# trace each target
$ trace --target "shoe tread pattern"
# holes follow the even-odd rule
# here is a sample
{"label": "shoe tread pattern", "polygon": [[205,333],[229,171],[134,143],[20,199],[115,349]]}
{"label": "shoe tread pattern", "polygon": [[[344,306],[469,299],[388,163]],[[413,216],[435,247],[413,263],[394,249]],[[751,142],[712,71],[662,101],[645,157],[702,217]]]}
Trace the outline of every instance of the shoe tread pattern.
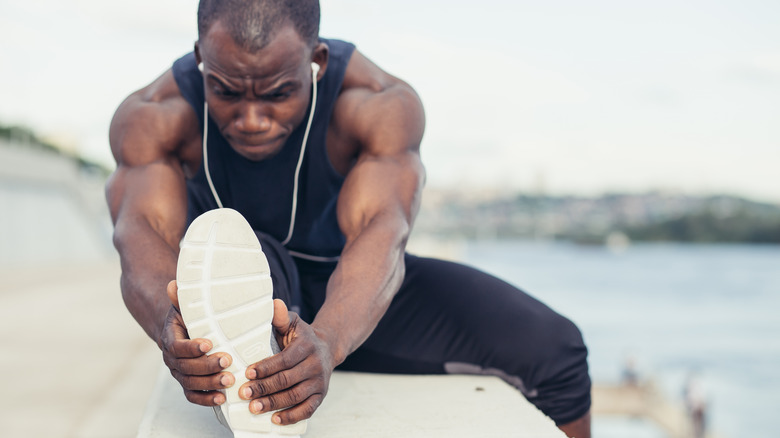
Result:
{"label": "shoe tread pattern", "polygon": [[272,355],[270,322],[273,316],[273,287],[268,264],[255,234],[251,227],[239,213],[230,209],[218,209],[207,212],[195,219],[188,229],[182,242],[177,268],[177,281],[180,309],[190,338],[204,338],[212,341],[213,349],[208,353],[225,352],[233,356],[233,364],[226,370],[234,374],[236,383],[225,391],[227,402],[223,410],[233,430],[263,434],[298,435],[305,431],[306,421],[287,426],[279,426],[271,423],[271,413],[253,416],[248,409],[248,401],[238,398],[237,389],[246,382],[245,371],[247,366]]}

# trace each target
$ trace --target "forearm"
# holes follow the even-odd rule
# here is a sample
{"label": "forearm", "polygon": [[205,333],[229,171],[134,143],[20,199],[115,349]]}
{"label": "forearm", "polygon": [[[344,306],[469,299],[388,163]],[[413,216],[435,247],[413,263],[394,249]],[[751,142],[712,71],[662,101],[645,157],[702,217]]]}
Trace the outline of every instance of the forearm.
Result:
{"label": "forearm", "polygon": [[152,340],[159,344],[161,332],[171,303],[166,293],[166,286],[176,276],[177,249],[172,247],[166,241],[153,231],[148,223],[143,221],[130,224],[118,223],[115,232],[115,244],[120,254],[122,270],[121,283],[122,296],[126,306],[131,314]]}
{"label": "forearm", "polygon": [[328,283],[325,301],[311,326],[330,345],[334,360],[334,366],[340,363],[369,337],[388,308],[392,299],[400,287],[405,273],[404,254],[409,228],[406,223],[397,221],[391,225],[378,220],[363,230],[359,236],[345,247],[338,265]]}

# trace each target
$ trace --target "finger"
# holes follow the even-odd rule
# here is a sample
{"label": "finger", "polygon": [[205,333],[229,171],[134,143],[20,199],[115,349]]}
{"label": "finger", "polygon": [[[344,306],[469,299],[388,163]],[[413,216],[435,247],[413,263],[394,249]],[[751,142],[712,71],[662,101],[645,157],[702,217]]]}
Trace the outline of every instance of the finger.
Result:
{"label": "finger", "polygon": [[175,308],[171,307],[165,325],[163,334],[161,338],[163,351],[169,353],[178,358],[186,358],[199,357],[211,350],[212,344],[209,340],[200,338],[190,340],[181,316]]}
{"label": "finger", "polygon": [[293,424],[303,420],[309,419],[321,404],[325,394],[318,393],[311,396],[303,402],[289,409],[284,410],[274,414],[273,413],[272,420],[275,424],[286,425]]}
{"label": "finger", "polygon": [[168,284],[166,289],[169,298],[171,302],[176,309],[180,309],[178,300],[177,285],[176,280],[171,280]]}
{"label": "finger", "polygon": [[249,411],[256,414],[294,407],[306,400],[317,392],[322,386],[312,379],[294,386],[288,389],[268,396],[264,396],[251,401],[249,405]]}
{"label": "finger", "polygon": [[310,373],[304,373],[299,370],[287,370],[272,375],[267,378],[259,380],[251,380],[243,385],[239,390],[239,396],[243,399],[248,400],[259,397],[276,393],[292,387],[312,376]]}
{"label": "finger", "polygon": [[197,358],[187,359],[177,359],[175,368],[184,374],[202,376],[214,374],[222,371],[230,366],[232,362],[232,358],[226,353],[219,353],[209,356],[202,356]]}
{"label": "finger", "polygon": [[225,372],[206,376],[195,376],[183,374],[177,370],[171,370],[172,375],[180,384],[185,390],[202,391],[209,391],[231,387],[235,382],[235,377],[230,373]]}
{"label": "finger", "polygon": [[167,345],[166,350],[177,359],[185,358],[197,358],[202,356],[207,352],[211,350],[212,346],[211,342],[206,339],[198,338],[193,340],[185,339],[177,339]]}
{"label": "finger", "polygon": [[311,353],[311,349],[300,345],[287,348],[275,355],[269,357],[247,367],[245,375],[249,380],[261,379],[266,378],[280,372],[291,369],[306,359]]}
{"label": "finger", "polygon": [[274,312],[272,321],[272,325],[278,333],[282,334],[286,334],[289,330],[290,325],[291,323],[290,319],[289,312],[286,305],[282,300],[278,299],[273,299],[274,308]]}
{"label": "finger", "polygon": [[192,403],[208,407],[222,405],[226,400],[225,395],[218,391],[200,391],[186,390],[185,388],[184,392],[186,399]]}

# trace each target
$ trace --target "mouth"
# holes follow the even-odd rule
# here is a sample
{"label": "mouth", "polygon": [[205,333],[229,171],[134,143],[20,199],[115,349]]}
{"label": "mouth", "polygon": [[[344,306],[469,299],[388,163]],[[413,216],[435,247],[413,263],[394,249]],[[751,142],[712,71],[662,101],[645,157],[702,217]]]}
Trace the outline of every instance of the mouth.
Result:
{"label": "mouth", "polygon": [[259,139],[234,136],[226,136],[227,141],[235,151],[246,158],[255,161],[265,159],[275,155],[280,151],[284,141],[284,136],[278,136],[268,139]]}
{"label": "mouth", "polygon": [[236,147],[244,149],[261,149],[265,148],[272,147],[278,144],[282,138],[279,136],[270,139],[260,140],[243,138],[232,136],[231,135],[228,139],[230,143]]}

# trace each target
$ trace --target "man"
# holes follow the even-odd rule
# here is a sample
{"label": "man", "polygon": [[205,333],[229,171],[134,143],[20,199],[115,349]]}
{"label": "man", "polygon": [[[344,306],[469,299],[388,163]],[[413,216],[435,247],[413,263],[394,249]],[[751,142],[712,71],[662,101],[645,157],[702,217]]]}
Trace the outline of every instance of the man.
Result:
{"label": "man", "polygon": [[[249,367],[245,376],[251,380],[239,388],[254,414],[278,410],[273,421],[284,426],[310,417],[325,397],[332,369],[411,373],[465,372],[498,375],[517,388],[570,436],[590,437],[590,386],[584,345],[576,326],[523,292],[499,280],[465,266],[405,254],[405,247],[419,203],[425,173],[418,153],[424,127],[424,114],[419,98],[407,84],[381,70],[346,42],[318,39],[319,5],[316,0],[201,0],[198,12],[199,37],[193,54],[184,57],[154,82],[129,96],[117,110],[109,135],[117,169],[107,185],[107,198],[115,225],[115,244],[122,258],[122,295],[130,312],[163,352],[165,362],[191,402],[211,407],[226,402],[221,390],[237,380],[225,371],[232,359],[224,353],[205,355],[213,347],[206,339],[188,339],[181,317],[165,293],[174,295],[177,254],[185,228],[196,216],[222,205],[240,211],[254,228],[268,257],[276,289],[283,288],[293,312],[280,318],[288,322],[276,334],[291,340],[282,352]],[[314,81],[319,87],[313,103]]]}

